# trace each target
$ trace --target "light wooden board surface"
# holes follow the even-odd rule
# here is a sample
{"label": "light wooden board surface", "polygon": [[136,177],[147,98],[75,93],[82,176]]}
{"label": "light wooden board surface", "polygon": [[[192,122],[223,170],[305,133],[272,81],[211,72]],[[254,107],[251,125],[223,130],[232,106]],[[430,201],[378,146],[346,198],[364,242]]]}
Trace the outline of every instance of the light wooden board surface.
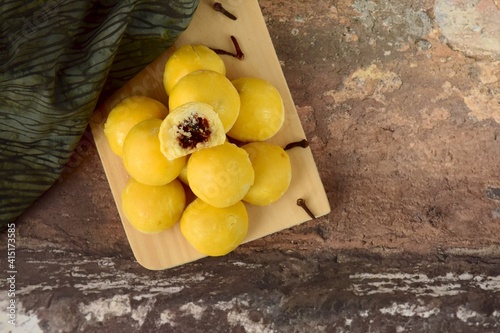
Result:
{"label": "light wooden board surface", "polygon": [[[305,135],[257,0],[237,0],[224,2],[225,8],[237,16],[237,20],[233,21],[211,8],[212,1],[202,0],[189,27],[181,36],[174,47],[168,50],[104,103],[98,107],[91,121],[91,128],[99,154],[131,248],[138,262],[147,269],[156,270],[166,269],[193,261],[203,257],[184,238],[180,232],[179,224],[164,232],[152,235],[143,234],[135,230],[126,219],[121,208],[121,193],[129,178],[120,158],[111,151],[103,132],[104,124],[108,113],[120,100],[131,95],[143,95],[152,97],[168,105],[168,98],[161,83],[165,63],[175,47],[187,44],[203,44],[209,47],[234,51],[230,36],[236,37],[245,56],[242,61],[229,56],[221,56],[225,62],[229,79],[245,76],[259,77],[270,81],[280,92],[284,101],[286,116],[284,125],[280,132],[268,141],[284,147],[288,143],[304,139]],[[264,207],[247,205],[249,217],[249,229],[245,243],[310,220],[304,210],[296,205],[297,198],[304,198],[312,212],[318,217],[330,213],[330,206],[315,163],[309,148],[295,148],[288,151],[292,165],[292,182],[287,192],[277,203]]]}

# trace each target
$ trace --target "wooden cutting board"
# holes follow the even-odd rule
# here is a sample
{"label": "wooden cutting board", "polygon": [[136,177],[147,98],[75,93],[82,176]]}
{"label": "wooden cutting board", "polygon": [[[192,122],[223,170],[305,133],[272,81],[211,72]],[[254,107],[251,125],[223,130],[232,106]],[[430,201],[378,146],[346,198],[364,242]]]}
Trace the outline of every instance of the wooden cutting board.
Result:
{"label": "wooden cutting board", "polygon": [[[205,257],[193,248],[182,236],[178,223],[172,228],[161,233],[152,235],[140,233],[133,228],[123,214],[120,195],[128,180],[128,175],[122,164],[122,160],[111,151],[103,131],[105,121],[108,113],[120,100],[131,95],[145,95],[156,99],[168,105],[168,98],[161,83],[165,63],[175,48],[187,44],[203,44],[212,48],[234,51],[230,36],[235,36],[238,41],[245,56],[242,61],[230,56],[222,56],[227,68],[227,75],[230,80],[243,76],[250,76],[266,79],[276,86],[283,98],[286,112],[285,122],[280,132],[268,141],[284,147],[288,143],[304,139],[305,135],[257,0],[244,0],[224,1],[223,4],[226,9],[236,15],[238,19],[234,21],[213,10],[211,0],[201,0],[198,8],[189,27],[180,37],[175,45],[118,91],[97,109],[91,121],[91,128],[100,157],[129,242],[137,261],[147,269],[160,270],[184,264]],[[304,210],[296,204],[298,198],[304,198],[312,212],[318,217],[330,213],[330,206],[310,149],[297,147],[287,151],[290,157],[292,166],[292,182],[287,192],[277,203],[264,207],[247,205],[249,217],[249,229],[245,243],[304,222],[311,219]]]}

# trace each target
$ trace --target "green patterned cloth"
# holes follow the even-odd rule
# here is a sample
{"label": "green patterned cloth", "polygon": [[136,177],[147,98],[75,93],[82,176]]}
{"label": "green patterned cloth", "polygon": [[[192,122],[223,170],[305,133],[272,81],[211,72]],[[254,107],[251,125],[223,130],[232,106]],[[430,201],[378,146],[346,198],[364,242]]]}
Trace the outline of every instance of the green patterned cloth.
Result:
{"label": "green patterned cloth", "polygon": [[166,50],[187,27],[200,0],[162,0],[154,1],[128,0],[51,0],[43,1],[3,0],[0,5],[0,228],[13,221],[57,180],[84,132],[99,98],[103,100]]}

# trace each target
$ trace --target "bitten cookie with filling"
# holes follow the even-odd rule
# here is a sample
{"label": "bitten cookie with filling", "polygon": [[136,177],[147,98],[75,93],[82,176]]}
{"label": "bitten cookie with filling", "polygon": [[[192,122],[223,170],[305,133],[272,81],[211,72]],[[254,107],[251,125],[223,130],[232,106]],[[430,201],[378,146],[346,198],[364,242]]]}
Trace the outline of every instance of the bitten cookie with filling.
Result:
{"label": "bitten cookie with filling", "polygon": [[162,122],[159,133],[159,137],[161,150],[164,156],[170,160],[185,156],[202,149],[219,145],[224,143],[226,138],[223,125],[219,117],[209,104],[198,102],[188,102],[172,110]]}

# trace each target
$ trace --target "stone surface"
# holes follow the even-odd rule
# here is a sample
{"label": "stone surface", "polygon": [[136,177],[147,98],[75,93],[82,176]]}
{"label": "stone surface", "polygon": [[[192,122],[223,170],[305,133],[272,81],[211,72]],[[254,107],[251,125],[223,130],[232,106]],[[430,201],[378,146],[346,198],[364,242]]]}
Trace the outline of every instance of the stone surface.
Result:
{"label": "stone surface", "polygon": [[435,9],[436,20],[439,25],[444,37],[446,38],[451,46],[472,57],[486,57],[500,59],[500,10],[498,0],[441,0],[437,2]]}
{"label": "stone surface", "polygon": [[[496,332],[500,330],[500,203],[498,192],[500,185],[500,63],[494,50],[480,56],[465,34],[459,38],[460,25],[443,19],[443,13],[456,16],[463,8],[463,1],[405,0],[401,1],[323,0],[317,2],[260,0],[260,4],[332,206],[329,215],[244,245],[226,257],[205,259],[166,271],[147,271],[136,263],[129,247],[91,135],[87,132],[62,178],[18,220],[16,231],[16,276],[17,328],[8,325],[5,292],[0,295],[0,332],[156,332]],[[1,279],[0,289],[9,290],[9,281]],[[7,263],[5,254],[0,257],[2,269]],[[487,2],[473,1],[477,8]],[[2,234],[2,244],[7,242],[7,234]]]}

